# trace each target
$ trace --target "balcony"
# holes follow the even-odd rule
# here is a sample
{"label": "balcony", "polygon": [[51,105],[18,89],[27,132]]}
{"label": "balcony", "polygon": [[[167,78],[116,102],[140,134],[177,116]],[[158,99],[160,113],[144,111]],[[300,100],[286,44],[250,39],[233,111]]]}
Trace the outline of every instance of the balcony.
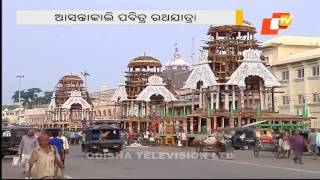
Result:
{"label": "balcony", "polygon": [[294,79],[294,82],[303,82],[304,81],[304,77],[300,78],[298,78]]}
{"label": "balcony", "polygon": [[320,78],[319,74],[318,76],[313,76],[306,78],[309,80],[319,80]]}
{"label": "balcony", "polygon": [[289,109],[290,107],[290,105],[288,104],[284,105],[279,105],[278,108],[281,109]]}
{"label": "balcony", "polygon": [[288,84],[289,82],[288,78],[287,80],[280,80],[279,82],[282,84]]}

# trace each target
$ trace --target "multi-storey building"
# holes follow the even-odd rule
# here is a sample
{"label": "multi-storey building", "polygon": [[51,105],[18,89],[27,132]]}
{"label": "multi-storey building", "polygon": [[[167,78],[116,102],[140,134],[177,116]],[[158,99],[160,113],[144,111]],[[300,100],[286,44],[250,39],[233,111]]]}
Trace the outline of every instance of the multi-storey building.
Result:
{"label": "multi-storey building", "polygon": [[[2,121],[5,121],[5,123],[20,123],[18,122],[19,112],[19,107],[15,106],[7,106],[2,108]],[[24,108],[20,108],[20,115],[24,110]]]}
{"label": "multi-storey building", "polygon": [[306,116],[312,117],[311,122],[311,127],[320,128],[320,80],[319,76],[320,54],[320,37],[289,36],[283,36],[269,40],[263,43],[262,46],[263,53],[271,68],[274,73],[278,78],[282,86],[277,89],[278,93],[275,93],[275,110],[283,114],[288,114]]}

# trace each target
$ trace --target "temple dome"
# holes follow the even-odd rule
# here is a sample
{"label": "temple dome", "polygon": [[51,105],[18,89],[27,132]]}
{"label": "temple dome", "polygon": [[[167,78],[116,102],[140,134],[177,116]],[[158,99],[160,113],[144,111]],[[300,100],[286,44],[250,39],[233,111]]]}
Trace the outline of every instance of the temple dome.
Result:
{"label": "temple dome", "polygon": [[175,51],[172,59],[170,60],[172,61],[167,62],[165,65],[167,69],[183,69],[183,67],[189,68],[190,66],[190,64],[183,59],[180,54],[178,48],[175,48]]}
{"label": "temple dome", "polygon": [[99,90],[99,92],[107,91],[109,89],[106,82],[104,81],[100,87]]}
{"label": "temple dome", "polygon": [[69,75],[66,75],[62,77],[59,81],[60,83],[65,82],[75,82],[75,81],[83,83],[83,81],[79,76],[75,75],[71,75],[73,74]]}
{"label": "temple dome", "polygon": [[135,67],[146,66],[150,66],[161,67],[162,66],[160,61],[157,59],[151,56],[147,56],[145,53],[143,56],[139,56],[135,58],[129,62],[128,67]]}

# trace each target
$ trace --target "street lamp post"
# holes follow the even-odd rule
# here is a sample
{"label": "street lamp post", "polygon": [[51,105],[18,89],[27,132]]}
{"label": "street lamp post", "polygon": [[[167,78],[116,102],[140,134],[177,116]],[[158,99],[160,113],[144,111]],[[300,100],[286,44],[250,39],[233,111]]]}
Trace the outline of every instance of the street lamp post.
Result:
{"label": "street lamp post", "polygon": [[24,75],[17,75],[16,77],[18,78],[19,84],[19,98],[18,96],[19,100],[18,98],[19,104],[18,119],[17,118],[19,124],[20,122],[19,123],[20,120],[19,115],[20,117],[21,103],[21,79],[24,78]]}

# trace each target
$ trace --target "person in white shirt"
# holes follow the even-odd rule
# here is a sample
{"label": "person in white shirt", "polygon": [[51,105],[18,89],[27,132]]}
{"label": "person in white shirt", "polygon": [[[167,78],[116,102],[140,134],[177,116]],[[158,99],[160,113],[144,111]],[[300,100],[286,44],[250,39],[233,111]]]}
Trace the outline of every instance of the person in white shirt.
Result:
{"label": "person in white shirt", "polygon": [[178,134],[180,135],[178,135],[181,140],[182,146],[185,148],[189,147],[188,146],[188,142],[187,133],[183,130],[185,129],[181,129],[180,133]]}
{"label": "person in white shirt", "polygon": [[146,130],[143,135],[144,135],[144,140],[148,145],[149,141],[149,136],[150,134],[148,130]]}
{"label": "person in white shirt", "polygon": [[37,144],[37,136],[35,135],[35,131],[34,129],[30,129],[27,134],[22,137],[19,147],[19,149],[18,153],[21,160],[23,174],[25,174],[28,172],[29,168],[29,161],[32,151],[36,148]]}
{"label": "person in white shirt", "polygon": [[59,132],[59,136],[58,138],[63,140],[63,147],[64,151],[63,155],[64,154],[63,158],[62,156],[61,159],[64,166],[65,161],[65,157],[66,159],[65,155],[69,153],[69,144],[67,139],[60,130]]}

